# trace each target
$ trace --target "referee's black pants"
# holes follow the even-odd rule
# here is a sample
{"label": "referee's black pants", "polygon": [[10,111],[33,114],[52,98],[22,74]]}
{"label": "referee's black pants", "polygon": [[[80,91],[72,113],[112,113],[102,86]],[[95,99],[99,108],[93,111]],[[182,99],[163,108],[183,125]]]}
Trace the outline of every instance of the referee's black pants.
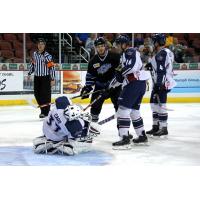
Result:
{"label": "referee's black pants", "polygon": [[[39,106],[45,105],[46,104],[50,104],[51,102],[51,79],[49,75],[47,76],[34,76],[34,95]],[[50,105],[48,105],[44,107],[40,107],[41,111],[41,114],[45,114],[43,115],[47,116],[50,110]]]}

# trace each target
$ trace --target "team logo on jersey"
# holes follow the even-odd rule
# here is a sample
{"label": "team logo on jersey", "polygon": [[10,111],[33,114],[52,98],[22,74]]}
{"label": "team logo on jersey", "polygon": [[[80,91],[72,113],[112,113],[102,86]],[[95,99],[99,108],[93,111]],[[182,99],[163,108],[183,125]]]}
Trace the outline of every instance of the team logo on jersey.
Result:
{"label": "team logo on jersey", "polygon": [[130,50],[129,51],[128,50],[126,54],[129,56],[131,56],[134,52]]}
{"label": "team logo on jersey", "polygon": [[157,60],[162,61],[163,59],[163,58],[160,54],[157,58]]}
{"label": "team logo on jersey", "polygon": [[112,67],[111,64],[105,64],[103,65],[97,70],[98,74],[104,74],[105,73]]}
{"label": "team logo on jersey", "polygon": [[92,67],[96,68],[100,67],[100,63],[97,63],[92,65],[94,66]]}

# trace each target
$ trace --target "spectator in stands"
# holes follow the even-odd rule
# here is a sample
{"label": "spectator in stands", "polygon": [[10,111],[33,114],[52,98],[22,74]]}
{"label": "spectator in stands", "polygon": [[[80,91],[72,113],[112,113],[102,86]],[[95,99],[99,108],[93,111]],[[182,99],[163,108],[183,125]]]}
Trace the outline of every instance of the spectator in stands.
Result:
{"label": "spectator in stands", "polygon": [[193,45],[193,40],[190,39],[189,34],[190,33],[184,33],[183,35],[186,42],[187,42],[187,46],[190,48],[191,48],[195,47]]}
{"label": "spectator in stands", "polygon": [[90,53],[90,57],[93,57],[95,54],[95,48],[94,41],[95,41],[97,37],[97,33],[91,33],[89,38],[87,40],[85,46],[86,50]]}
{"label": "spectator in stands", "polygon": [[76,52],[79,53],[80,49],[80,47],[85,47],[86,42],[89,36],[89,33],[76,33],[75,36],[75,44]]}
{"label": "spectator in stands", "polygon": [[4,63],[12,63],[13,62],[12,59],[8,58],[5,58]]}
{"label": "spectator in stands", "polygon": [[148,37],[144,39],[144,45],[140,45],[138,49],[140,53],[142,61],[145,63],[151,62],[150,61],[150,60],[153,55],[153,51],[154,47],[152,39],[149,37]]}
{"label": "spectator in stands", "polygon": [[112,44],[114,43],[115,39],[115,34],[113,33],[104,33],[104,36],[103,37]]}
{"label": "spectator in stands", "polygon": [[180,63],[184,62],[183,61],[183,58],[184,52],[187,47],[181,44],[179,44],[178,40],[179,39],[175,37],[173,40],[173,45],[171,45],[170,49],[173,51],[174,55],[175,62]]}
{"label": "spectator in stands", "polygon": [[190,48],[186,48],[188,49],[185,49],[184,54],[182,58],[183,58],[183,62],[186,63],[190,63],[194,62],[193,55],[194,57],[194,49]]}
{"label": "spectator in stands", "polygon": [[167,34],[169,33],[166,33],[166,41],[165,46],[169,48],[173,45],[173,34],[171,33]]}
{"label": "spectator in stands", "polygon": [[139,46],[144,44],[144,40],[141,33],[137,33],[139,34],[135,34],[134,43],[134,47],[139,47]]}
{"label": "spectator in stands", "polygon": [[4,63],[5,59],[3,56],[1,50],[0,52],[0,63]]}
{"label": "spectator in stands", "polygon": [[104,33],[103,36],[104,38],[107,42],[107,46],[109,50],[112,50],[113,46],[113,42],[114,43],[116,38],[118,37],[115,37],[119,35],[118,34],[112,33]]}

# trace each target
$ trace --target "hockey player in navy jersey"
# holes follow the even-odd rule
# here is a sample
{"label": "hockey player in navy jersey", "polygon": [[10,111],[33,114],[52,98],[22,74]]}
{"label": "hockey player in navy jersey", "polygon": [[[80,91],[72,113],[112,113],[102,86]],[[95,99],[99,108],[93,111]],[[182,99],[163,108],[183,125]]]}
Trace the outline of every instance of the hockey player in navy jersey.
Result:
{"label": "hockey player in navy jersey", "polygon": [[151,62],[144,67],[151,71],[153,84],[153,89],[152,91],[150,100],[153,118],[153,125],[151,130],[146,132],[146,134],[157,136],[168,135],[167,125],[168,115],[166,107],[167,98],[167,94],[176,84],[176,83],[173,78],[173,65],[174,57],[173,53],[169,49],[165,47],[166,38],[164,34],[155,34],[152,39],[153,39],[156,53],[154,57],[152,58]]}
{"label": "hockey player in navy jersey", "polygon": [[85,85],[82,89],[81,93],[82,97],[82,99],[87,98],[90,96],[85,94],[87,94],[93,90],[93,93],[91,97],[91,102],[93,102],[99,95],[103,96],[95,103],[91,106],[91,111],[92,121],[97,122],[99,119],[99,115],[101,111],[103,103],[104,103],[105,99],[106,99],[110,98],[114,106],[116,112],[118,108],[118,98],[120,94],[121,90],[121,86],[119,86],[108,92],[105,92],[108,88],[110,81],[114,78],[115,70],[119,65],[120,63],[120,55],[116,53],[110,52],[107,48],[106,44],[106,40],[102,37],[98,37],[95,41],[95,45],[97,53],[95,55],[89,62],[88,64],[88,68],[86,76],[86,81]]}
{"label": "hockey player in navy jersey", "polygon": [[51,154],[57,154],[74,155],[81,152],[89,150],[91,145],[92,139],[91,135],[88,132],[89,126],[91,126],[91,117],[88,113],[84,113],[81,108],[77,105],[72,105],[70,101],[67,97],[63,96],[64,97],[58,97],[55,102],[55,107],[50,111],[49,115],[45,119],[43,125],[43,136],[38,137],[34,139],[33,143],[34,147],[34,153]]}
{"label": "hockey player in navy jersey", "polygon": [[131,40],[125,35],[120,35],[116,40],[116,44],[118,49],[122,52],[121,59],[121,66],[116,70],[116,74],[113,80],[110,85],[111,88],[117,85],[122,84],[122,91],[118,101],[119,107],[117,113],[117,123],[119,135],[121,139],[117,142],[113,142],[113,149],[125,149],[130,147],[131,139],[129,133],[129,128],[132,121],[133,126],[138,137],[132,140],[134,144],[135,143],[143,143],[148,141],[145,132],[142,118],[139,111],[141,102],[146,90],[146,80],[149,79],[149,74],[142,69],[143,65],[140,57],[140,53],[133,48],[129,46]]}

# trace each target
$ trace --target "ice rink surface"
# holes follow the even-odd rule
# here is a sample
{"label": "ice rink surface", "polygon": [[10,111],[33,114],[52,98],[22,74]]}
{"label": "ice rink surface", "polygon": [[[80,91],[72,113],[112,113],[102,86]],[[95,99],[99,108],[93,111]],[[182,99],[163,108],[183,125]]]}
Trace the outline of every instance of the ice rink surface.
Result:
{"label": "ice rink surface", "polygon": [[[32,139],[42,134],[42,121],[38,119],[39,110],[29,106],[20,106],[0,107],[0,165],[7,166],[63,166],[80,166],[123,165],[134,165],[181,166],[200,166],[200,104],[168,104],[169,108],[174,109],[174,111],[169,111],[169,125],[168,127],[169,135],[167,139],[161,139],[149,138],[148,146],[133,146],[131,150],[113,150],[111,144],[119,139],[116,126],[116,119],[102,126],[102,130],[100,135],[94,139],[92,151],[74,156],[70,157],[54,155],[35,155],[32,151]],[[144,122],[145,130],[151,129],[152,121],[150,106],[149,104],[141,104],[141,112]],[[99,119],[101,120],[115,113],[112,104],[105,104]],[[130,132],[135,136],[133,128],[131,127]]]}

